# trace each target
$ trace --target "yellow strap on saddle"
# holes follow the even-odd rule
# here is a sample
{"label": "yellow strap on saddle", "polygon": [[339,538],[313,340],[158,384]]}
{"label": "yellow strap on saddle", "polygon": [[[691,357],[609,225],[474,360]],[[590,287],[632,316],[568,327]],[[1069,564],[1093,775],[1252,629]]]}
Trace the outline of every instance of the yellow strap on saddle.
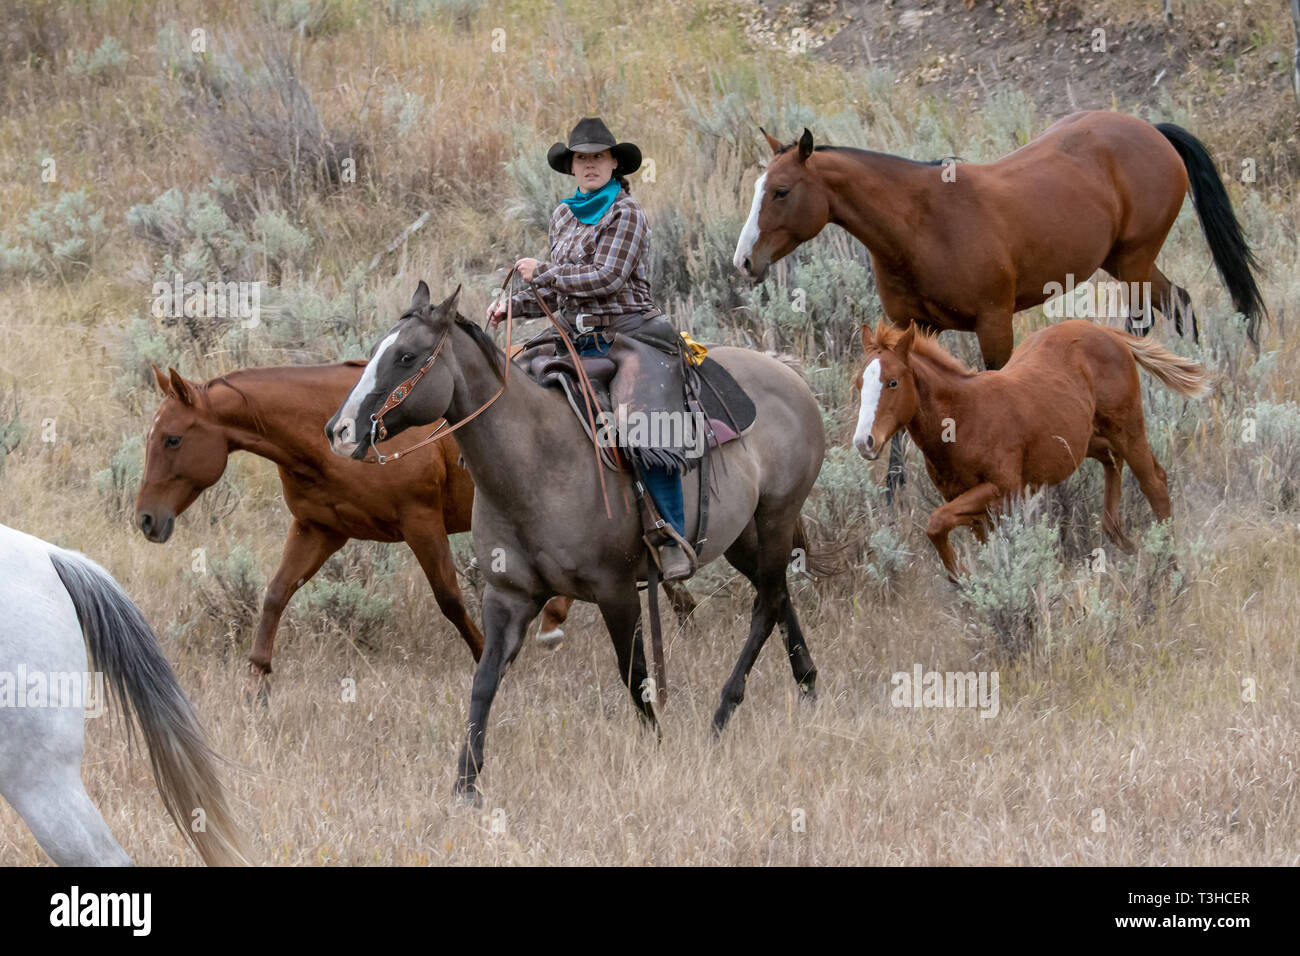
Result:
{"label": "yellow strap on saddle", "polygon": [[707,348],[693,339],[688,332],[682,331],[680,335],[687,347],[687,358],[690,363],[695,366],[701,365],[707,355]]}

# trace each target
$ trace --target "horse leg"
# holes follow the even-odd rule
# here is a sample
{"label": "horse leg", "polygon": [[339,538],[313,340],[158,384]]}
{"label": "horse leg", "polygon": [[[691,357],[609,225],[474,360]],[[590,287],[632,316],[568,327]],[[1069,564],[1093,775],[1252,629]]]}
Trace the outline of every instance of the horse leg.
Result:
{"label": "horse leg", "polygon": [[483,635],[468,612],[458,582],[450,544],[441,513],[430,511],[424,514],[424,520],[417,523],[402,523],[403,538],[416,556],[433,591],[442,614],[457,630],[468,647],[475,661],[481,658],[484,644]]}
{"label": "horse leg", "polygon": [[[782,633],[793,676],[804,700],[816,700],[817,671],[810,654],[783,576],[784,599],[779,612],[778,623]],[[753,542],[742,536],[725,555],[728,561],[750,580],[757,590],[759,586],[757,554]]]}
{"label": "horse leg", "polygon": [[1199,329],[1197,317],[1191,304],[1190,295],[1186,290],[1170,281],[1158,268],[1153,265],[1150,272],[1150,279],[1152,290],[1152,301],[1166,318],[1172,317],[1177,335],[1184,336],[1183,315],[1190,316],[1193,341],[1199,343]]}
{"label": "horse leg", "polygon": [[643,724],[655,730],[658,736],[663,737],[653,708],[654,695],[648,693],[645,684],[648,674],[642,635],[640,599],[634,586],[598,603],[616,652],[620,677],[631,694]]}
{"label": "horse leg", "polygon": [[20,735],[26,745],[38,744],[39,759],[19,763],[16,775],[6,773],[0,791],[29,827],[42,849],[60,866],[130,866],[132,861],[116,840],[86,792],[80,774],[83,739],[83,716],[77,712],[74,722],[65,720],[66,726],[44,721],[34,734]]}
{"label": "horse leg", "polygon": [[349,540],[347,536],[321,526],[304,523],[295,518],[291,524],[284,548],[281,563],[267,588],[254,645],[250,654],[250,670],[256,699],[265,704],[269,691],[268,678],[272,670],[271,664],[274,642],[283,611],[294,594],[319,571],[323,564]]}
{"label": "horse leg", "polygon": [[1121,456],[1129,466],[1138,482],[1141,490],[1159,521],[1171,518],[1171,509],[1166,472],[1156,459],[1143,429],[1129,432],[1126,442],[1118,445]]}
{"label": "horse leg", "polygon": [[[1154,267],[1155,249],[1138,247],[1121,252],[1113,251],[1101,267],[1124,285],[1126,309],[1125,330],[1131,334],[1148,335],[1154,323],[1153,304],[1167,300],[1172,284]],[[1144,296],[1141,302],[1141,324],[1135,324],[1135,320],[1131,291],[1135,286],[1139,288],[1149,284],[1152,288],[1152,295],[1148,301]],[[1181,319],[1175,315],[1177,331],[1182,334]],[[1168,313],[1163,307],[1162,312],[1168,317]]]}
{"label": "horse leg", "polygon": [[678,622],[680,628],[685,629],[689,621],[689,617],[696,609],[696,602],[688,588],[680,582],[672,581],[662,583]]}
{"label": "horse leg", "polygon": [[985,369],[994,370],[1002,368],[1009,359],[1013,351],[1014,335],[1012,324],[1013,309],[1000,309],[979,314],[974,323],[973,328],[977,336]]}
{"label": "horse leg", "polygon": [[[795,679],[802,685],[806,682],[815,690],[816,673],[791,608],[788,618],[784,613],[788,602],[786,575],[793,539],[793,529],[764,535],[762,543],[756,522],[752,522],[725,554],[727,560],[750,579],[756,590],[752,611],[749,635],[730,676],[723,687],[720,704],[713,718],[714,734],[720,734],[736,708],[743,700],[747,677],[773,628],[778,622],[782,622]],[[773,541],[783,542],[776,547],[770,546]]]}
{"label": "horse leg", "polygon": [[952,582],[956,584],[961,573],[955,554],[948,537],[954,529],[964,525],[981,525],[988,520],[989,509],[998,503],[1005,495],[995,483],[984,482],[964,492],[933,512],[928,521],[926,533],[938,553]]}
{"label": "horse leg", "polygon": [[482,801],[477,785],[477,777],[482,767],[486,724],[494,697],[504,673],[523,645],[526,629],[538,612],[542,603],[538,598],[514,591],[507,592],[490,583],[485,588],[483,611],[485,645],[473,679],[466,736],[458,761],[458,774],[453,794],[477,805]]}
{"label": "horse leg", "polygon": [[795,681],[799,687],[802,699],[812,701],[816,699],[817,671],[810,654],[787,587],[783,589],[785,593],[779,625],[784,639],[788,657]]}
{"label": "horse leg", "polygon": [[574,601],[571,597],[557,596],[550,599],[543,608],[540,628],[536,640],[549,647],[557,647],[564,635],[561,625],[566,621]]}
{"label": "horse leg", "polygon": [[905,473],[903,463],[903,444],[905,432],[901,430],[893,435],[890,441],[890,453],[886,477],[886,505],[892,505],[894,500],[895,492],[905,484]]}
{"label": "horse leg", "polygon": [[1135,549],[1133,543],[1123,531],[1118,512],[1121,497],[1123,463],[1107,443],[1105,447],[1096,449],[1090,448],[1090,455],[1101,463],[1104,469],[1105,483],[1102,525],[1103,531],[1116,546],[1127,553],[1132,553]]}

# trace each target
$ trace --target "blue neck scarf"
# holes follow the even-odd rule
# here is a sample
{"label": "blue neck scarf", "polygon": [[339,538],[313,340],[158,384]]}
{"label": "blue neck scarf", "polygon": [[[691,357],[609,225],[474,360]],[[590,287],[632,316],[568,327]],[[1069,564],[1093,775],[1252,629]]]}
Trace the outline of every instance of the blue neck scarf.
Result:
{"label": "blue neck scarf", "polygon": [[621,185],[616,178],[612,177],[603,187],[590,193],[583,193],[579,188],[574,195],[561,201],[569,205],[574,216],[581,222],[588,224],[594,224],[600,220],[617,197],[621,189]]}

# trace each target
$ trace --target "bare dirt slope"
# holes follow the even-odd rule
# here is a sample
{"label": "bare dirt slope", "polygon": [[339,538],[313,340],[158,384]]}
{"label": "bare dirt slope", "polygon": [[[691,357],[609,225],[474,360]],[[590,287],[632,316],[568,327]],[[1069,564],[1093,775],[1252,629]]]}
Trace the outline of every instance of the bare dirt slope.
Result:
{"label": "bare dirt slope", "polygon": [[847,64],[880,67],[927,93],[976,106],[994,89],[1012,86],[1026,93],[1046,123],[1077,109],[1120,109],[1143,114],[1149,109],[1180,108],[1207,117],[1197,132],[1226,163],[1246,154],[1255,157],[1261,181],[1289,190],[1300,171],[1300,150],[1297,146],[1297,104],[1291,81],[1293,35],[1284,3],[1173,0],[1174,21],[1165,23],[1160,0],[977,0],[969,9],[966,0],[814,0],[798,4],[766,0],[755,9],[752,32],[784,45],[797,42],[799,29],[816,56]]}

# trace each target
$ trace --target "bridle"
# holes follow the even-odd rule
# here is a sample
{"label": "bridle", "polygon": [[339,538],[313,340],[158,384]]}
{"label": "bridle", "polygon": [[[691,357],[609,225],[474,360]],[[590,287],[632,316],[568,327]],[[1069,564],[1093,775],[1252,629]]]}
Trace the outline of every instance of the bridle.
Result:
{"label": "bridle", "polygon": [[[387,438],[387,430],[383,423],[383,416],[404,401],[422,378],[433,366],[450,333],[450,326],[443,334],[432,353],[417,371],[394,388],[377,411],[370,416],[370,444],[376,455],[374,459],[367,457],[361,461],[382,465],[408,455],[415,450],[445,437],[474,419],[494,403],[505,390],[512,361],[509,356],[512,336],[513,297],[507,295],[506,306],[505,372],[499,390],[474,412],[449,428],[445,419],[437,425],[432,433],[409,448],[387,455],[381,453],[376,445]],[[594,412],[596,406],[594,390],[574,346],[559,321],[534,286],[533,291],[544,313],[557,330],[571,357],[580,382],[594,450],[596,455],[596,464],[607,518],[612,518],[603,467],[601,463]],[[518,267],[512,266],[504,280],[501,290],[506,291]]]}
{"label": "bridle", "polygon": [[[383,421],[384,415],[403,402],[427,372],[432,368],[450,333],[449,327],[443,333],[432,353],[416,372],[394,388],[377,411],[370,416],[370,444],[375,453],[375,458],[364,457],[363,462],[382,465],[408,455],[417,449],[441,439],[476,418],[496,401],[506,389],[511,362],[507,359],[501,386],[498,391],[474,412],[449,428],[445,418],[438,423],[433,432],[409,448],[386,455],[380,452],[377,444],[389,437]],[[508,357],[512,333],[512,300],[507,296],[506,319],[506,353]],[[505,279],[502,289],[506,289],[516,269],[512,267]]]}

